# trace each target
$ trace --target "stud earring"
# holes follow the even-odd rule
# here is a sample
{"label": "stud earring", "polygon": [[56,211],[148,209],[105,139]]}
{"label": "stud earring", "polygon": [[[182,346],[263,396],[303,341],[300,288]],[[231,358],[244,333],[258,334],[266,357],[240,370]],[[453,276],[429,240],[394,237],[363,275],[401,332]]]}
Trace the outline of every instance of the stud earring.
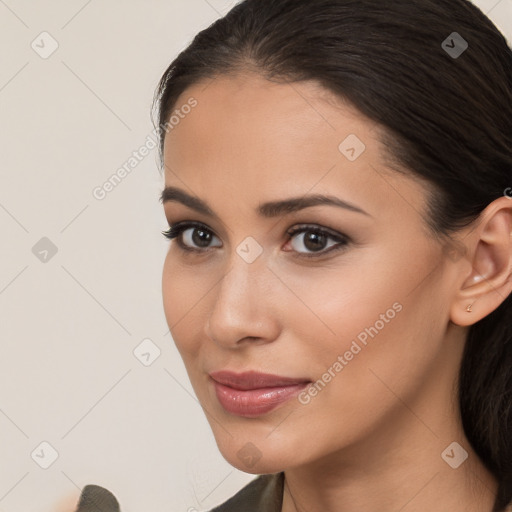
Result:
{"label": "stud earring", "polygon": [[472,312],[472,304],[468,304],[466,308],[466,310],[468,313]]}

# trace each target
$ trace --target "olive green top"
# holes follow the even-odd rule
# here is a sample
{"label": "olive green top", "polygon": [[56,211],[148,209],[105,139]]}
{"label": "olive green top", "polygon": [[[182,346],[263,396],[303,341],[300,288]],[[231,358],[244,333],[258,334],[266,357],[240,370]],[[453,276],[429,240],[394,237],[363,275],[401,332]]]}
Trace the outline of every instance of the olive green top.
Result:
{"label": "olive green top", "polygon": [[[281,512],[283,498],[284,478],[284,472],[261,475],[251,481],[236,494],[227,501],[208,512]],[[503,511],[506,512],[512,512],[512,503]]]}
{"label": "olive green top", "polygon": [[281,512],[283,498],[284,476],[284,472],[260,475],[251,481],[236,494],[227,501],[211,510],[210,512]]}

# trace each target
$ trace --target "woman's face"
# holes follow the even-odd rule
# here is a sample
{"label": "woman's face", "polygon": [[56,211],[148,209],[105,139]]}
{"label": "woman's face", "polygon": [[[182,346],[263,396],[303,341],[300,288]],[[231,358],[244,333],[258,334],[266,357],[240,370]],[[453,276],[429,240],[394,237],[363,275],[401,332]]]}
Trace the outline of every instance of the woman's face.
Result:
{"label": "woman's face", "polygon": [[[250,74],[218,78],[189,88],[179,99],[175,108],[194,103],[195,107],[182,109],[178,121],[165,137],[165,187],[175,187],[209,207],[210,212],[184,205],[175,194],[163,203],[168,223],[196,222],[170,244],[163,271],[163,298],[167,323],[223,456],[234,466],[248,473],[268,473],[323,460],[343,451],[346,461],[360,457],[361,449],[375,450],[383,440],[389,443],[397,428],[411,436],[425,436],[446,422],[446,413],[463,346],[463,329],[450,323],[449,312],[455,278],[454,263],[427,233],[425,209],[426,188],[418,181],[386,169],[376,125],[348,106],[330,99],[326,91],[312,83],[276,84]],[[276,407],[255,413],[241,392],[231,400],[240,406],[238,412],[223,408],[210,373],[222,370],[237,372],[254,371],[309,381]],[[302,208],[261,208],[262,204],[325,195],[353,206],[319,204]],[[452,440],[439,439],[439,453]],[[189,252],[179,247],[179,241],[200,252]],[[306,226],[305,230],[289,236],[289,230]]]}

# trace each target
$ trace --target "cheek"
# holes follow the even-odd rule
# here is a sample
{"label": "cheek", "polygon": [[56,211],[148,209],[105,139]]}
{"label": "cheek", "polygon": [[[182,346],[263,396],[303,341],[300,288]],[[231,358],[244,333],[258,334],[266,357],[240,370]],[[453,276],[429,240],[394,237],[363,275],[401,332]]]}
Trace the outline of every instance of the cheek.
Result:
{"label": "cheek", "polygon": [[186,359],[187,353],[196,349],[192,345],[194,339],[198,339],[196,332],[201,325],[197,318],[204,306],[205,296],[209,288],[202,278],[200,283],[190,271],[178,263],[175,255],[168,253],[164,263],[162,277],[162,294],[165,317],[173,339],[182,356]]}
{"label": "cheek", "polygon": [[318,339],[319,353],[327,349],[331,352],[348,350],[352,339],[360,335],[361,343],[370,336],[364,329],[369,329],[377,323],[377,330],[383,330],[391,322],[395,322],[401,308],[400,304],[405,294],[401,289],[401,283],[389,275],[391,269],[387,269],[388,275],[384,277],[378,266],[363,264],[342,266],[338,269],[318,269],[318,272],[304,272],[298,280],[297,275],[284,277],[283,281],[295,283],[292,288],[294,301],[288,303],[288,318],[284,320],[286,327],[310,333],[307,339]]}
{"label": "cheek", "polygon": [[[328,402],[337,405],[323,409],[333,411],[340,420],[352,416],[364,428],[361,420],[369,426],[388,411],[402,407],[404,403],[412,403],[432,376],[442,354],[443,328],[438,308],[432,301],[429,293],[417,293],[410,296],[394,291],[390,301],[385,293],[366,302],[360,302],[361,306],[346,310],[338,315],[338,337],[335,341],[324,339],[323,354],[317,349],[317,377],[321,382],[318,386],[324,405]],[[328,382],[323,388],[323,382]]]}
{"label": "cheek", "polygon": [[407,388],[425,377],[427,370],[433,363],[441,349],[440,344],[443,334],[443,320],[439,305],[432,299],[439,285],[435,276],[418,287],[422,275],[428,274],[428,269],[395,261],[391,263],[383,259],[371,265],[364,264],[364,272],[357,272],[354,266],[330,273],[324,270],[315,277],[311,274],[304,274],[293,289],[302,302],[290,308],[286,323],[294,332],[294,338],[304,341],[304,360],[309,360],[310,376],[327,383],[324,388],[320,383],[318,387],[326,400],[333,393],[349,406],[369,400],[374,402],[374,398],[383,394],[389,394],[386,385],[393,389]]}

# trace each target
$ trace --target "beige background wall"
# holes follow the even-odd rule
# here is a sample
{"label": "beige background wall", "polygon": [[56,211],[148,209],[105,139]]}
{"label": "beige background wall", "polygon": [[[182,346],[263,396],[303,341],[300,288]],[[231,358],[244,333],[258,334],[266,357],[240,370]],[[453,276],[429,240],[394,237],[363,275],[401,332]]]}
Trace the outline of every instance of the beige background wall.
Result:
{"label": "beige background wall", "polygon": [[[158,195],[164,182],[157,168],[157,152],[147,137],[151,135],[150,106],[157,80],[176,54],[200,31],[235,4],[233,0],[76,0],[58,1],[0,0],[0,332],[0,512],[51,511],[67,497],[77,496],[82,487],[91,482],[110,488],[120,500],[123,512],[146,512],[206,510],[225,500],[254,477],[230,467],[218,451],[204,414],[193,394],[186,372],[168,330],[161,302],[161,269],[168,241],[159,233],[167,226]],[[512,41],[512,0],[480,0],[476,2]],[[145,143],[151,150],[112,191],[99,200],[93,193]],[[135,355],[149,352],[150,362],[147,367]]]}

